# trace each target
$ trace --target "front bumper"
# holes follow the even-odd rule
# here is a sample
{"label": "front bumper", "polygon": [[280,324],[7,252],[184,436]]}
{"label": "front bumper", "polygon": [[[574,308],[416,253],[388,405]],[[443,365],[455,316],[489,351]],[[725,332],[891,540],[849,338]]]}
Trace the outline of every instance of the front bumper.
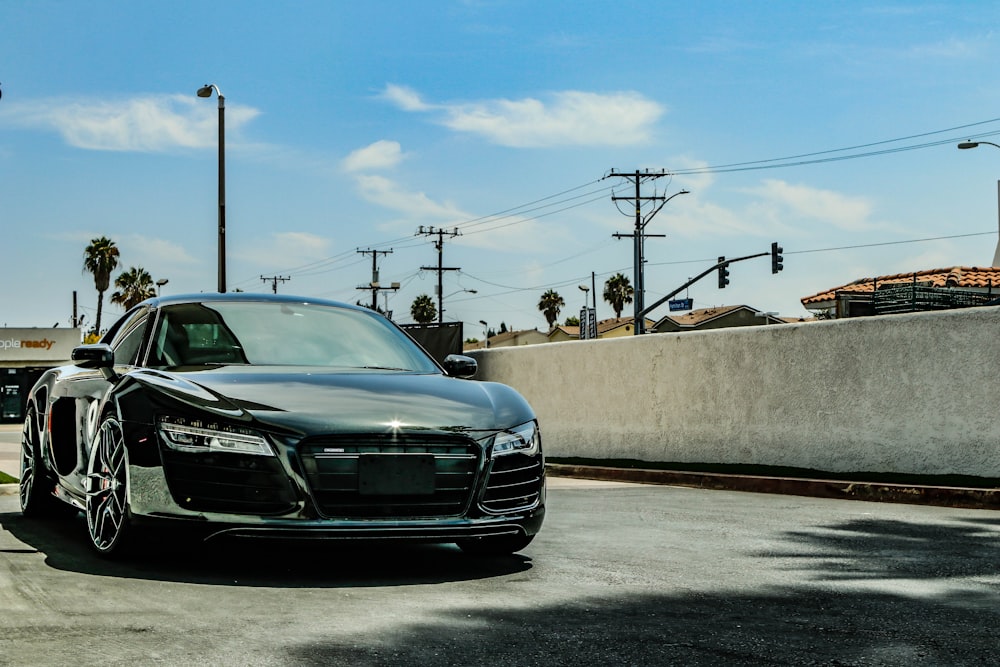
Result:
{"label": "front bumper", "polygon": [[[472,472],[466,501],[450,507],[439,516],[398,504],[387,504],[386,516],[366,510],[360,515],[350,516],[346,511],[339,516],[330,514],[330,501],[317,502],[317,474],[311,463],[298,458],[297,450],[285,449],[275,462],[279,467],[266,475],[259,469],[247,470],[247,479],[267,480],[272,487],[277,481],[285,490],[279,503],[267,495],[266,502],[245,504],[219,501],[219,495],[208,498],[180,493],[176,477],[176,467],[130,465],[129,492],[131,511],[136,522],[199,529],[209,539],[219,537],[312,539],[327,540],[396,540],[434,542],[454,542],[462,539],[522,534],[530,537],[539,531],[545,516],[545,479],[541,455],[537,457],[537,469],[510,469],[516,457],[506,456],[493,474],[493,463],[480,456]],[[524,482],[510,484],[513,475],[515,483],[527,474],[537,476],[530,501],[505,504],[497,500],[496,493],[523,486]],[[219,469],[205,467],[199,474],[206,479],[225,480],[221,486],[231,486],[233,468]]]}

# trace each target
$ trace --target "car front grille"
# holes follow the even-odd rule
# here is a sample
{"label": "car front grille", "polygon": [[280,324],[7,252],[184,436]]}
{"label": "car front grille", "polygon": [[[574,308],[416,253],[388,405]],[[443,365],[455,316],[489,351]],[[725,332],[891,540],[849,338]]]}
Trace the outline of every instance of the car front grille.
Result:
{"label": "car front grille", "polygon": [[485,492],[481,504],[483,508],[492,513],[501,513],[529,508],[539,503],[543,479],[543,464],[541,456],[530,456],[522,454],[509,454],[496,457],[492,463]]}
{"label": "car front grille", "polygon": [[430,437],[391,434],[384,436],[345,436],[310,438],[300,442],[298,449],[308,485],[320,513],[327,518],[356,519],[391,518],[401,519],[451,517],[463,514],[470,504],[481,459],[481,448],[473,441],[465,438],[442,436]]}
{"label": "car front grille", "polygon": [[291,510],[295,504],[295,497],[286,473],[276,458],[226,452],[221,453],[182,452],[163,447],[161,451],[167,485],[175,501],[182,507],[189,510],[241,514],[279,514]]}

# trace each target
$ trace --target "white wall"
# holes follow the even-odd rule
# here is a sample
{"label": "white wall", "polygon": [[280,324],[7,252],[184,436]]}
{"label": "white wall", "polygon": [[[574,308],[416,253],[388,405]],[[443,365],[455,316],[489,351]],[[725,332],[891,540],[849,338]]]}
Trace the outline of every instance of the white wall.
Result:
{"label": "white wall", "polygon": [[476,379],[509,383],[526,397],[538,414],[547,456],[804,467],[832,472],[887,472],[921,474],[961,474],[1000,478],[1000,308],[986,308],[647,336],[593,341],[578,341],[472,352],[481,367]]}

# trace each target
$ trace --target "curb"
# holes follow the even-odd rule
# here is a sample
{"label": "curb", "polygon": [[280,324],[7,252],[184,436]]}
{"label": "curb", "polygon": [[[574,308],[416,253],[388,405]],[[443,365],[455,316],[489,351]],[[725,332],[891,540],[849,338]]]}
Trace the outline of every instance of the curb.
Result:
{"label": "curb", "polygon": [[1000,489],[928,486],[881,483],[754,476],[708,473],[697,473],[649,469],[615,468],[546,463],[546,471],[549,475],[602,480],[680,486],[716,490],[730,490],[864,501],[930,505],[956,508],[1000,510]]}
{"label": "curb", "polygon": [[0,496],[7,495],[17,495],[19,487],[18,484],[0,484]]}

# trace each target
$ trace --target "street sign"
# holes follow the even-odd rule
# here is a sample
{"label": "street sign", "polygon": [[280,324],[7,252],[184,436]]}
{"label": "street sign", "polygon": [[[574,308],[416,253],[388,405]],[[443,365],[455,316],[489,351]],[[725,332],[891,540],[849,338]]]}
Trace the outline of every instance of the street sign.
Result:
{"label": "street sign", "polygon": [[691,310],[693,307],[693,298],[685,298],[681,299],[671,300],[668,302],[670,311],[680,311]]}
{"label": "street sign", "polygon": [[580,312],[580,340],[597,339],[596,311],[594,308],[584,306]]}

